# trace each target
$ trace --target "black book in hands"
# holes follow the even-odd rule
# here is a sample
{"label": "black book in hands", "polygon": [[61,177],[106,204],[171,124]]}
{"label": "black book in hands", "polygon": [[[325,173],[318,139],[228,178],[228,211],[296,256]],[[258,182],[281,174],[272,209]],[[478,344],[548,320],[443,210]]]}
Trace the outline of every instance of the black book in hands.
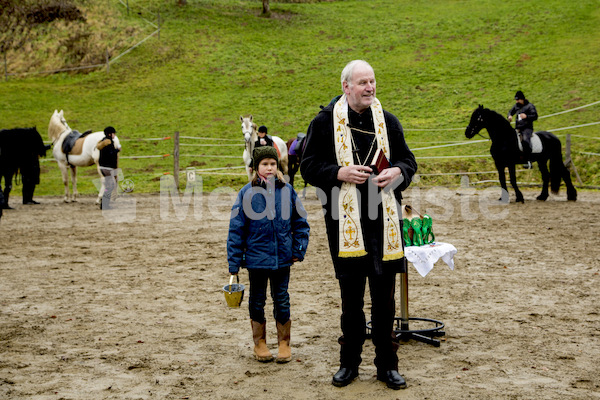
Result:
{"label": "black book in hands", "polygon": [[378,148],[375,153],[372,160],[372,165],[370,165],[371,170],[372,169],[374,174],[377,175],[382,171],[387,168],[388,168],[392,167],[385,155],[381,148]]}

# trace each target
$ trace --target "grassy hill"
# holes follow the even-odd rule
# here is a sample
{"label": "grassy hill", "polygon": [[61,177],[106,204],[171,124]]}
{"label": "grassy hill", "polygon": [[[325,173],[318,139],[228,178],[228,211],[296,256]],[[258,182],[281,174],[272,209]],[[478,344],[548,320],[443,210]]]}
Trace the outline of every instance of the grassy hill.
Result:
{"label": "grassy hill", "polygon": [[[48,121],[54,109],[63,109],[70,126],[81,131],[115,125],[124,144],[123,156],[171,154],[173,141],[140,141],[131,139],[166,137],[178,131],[185,136],[208,137],[221,140],[181,141],[187,144],[228,144],[221,147],[182,146],[181,169],[191,166],[202,168],[241,167],[242,138],[239,115],[252,114],[257,123],[269,126],[269,132],[286,139],[304,131],[321,106],[340,93],[339,75],[346,62],[359,58],[369,61],[375,68],[378,86],[377,95],[385,108],[400,117],[411,149],[466,140],[463,133],[473,109],[480,103],[503,114],[514,104],[513,95],[520,88],[536,106],[540,115],[549,115],[600,100],[600,0],[497,1],[489,0],[444,1],[440,0],[414,1],[394,0],[305,2],[299,1],[271,2],[272,18],[262,18],[260,0],[188,0],[187,6],[178,6],[176,0],[128,0],[133,11],[142,6],[146,17],[160,11],[162,28],[159,39],[155,36],[111,65],[109,74],[102,68],[86,74],[65,73],[11,78],[0,83],[0,128],[35,125],[46,139]],[[436,149],[414,151],[419,161],[420,185],[459,184],[457,176],[428,174],[493,170],[491,158],[429,158],[425,157],[488,154],[489,143],[482,143]],[[564,140],[565,133],[572,133],[574,158],[585,185],[600,185],[598,156],[583,153],[600,153],[600,124],[556,132]],[[121,160],[125,176],[133,180],[137,192],[158,192],[158,178],[172,169],[172,157]],[[87,22],[96,29],[111,29],[111,25],[102,26],[102,20],[114,21],[113,14],[128,26],[139,27],[139,14],[130,13],[118,2],[111,0],[86,8]],[[600,121],[600,104],[537,121],[536,130],[560,128]],[[54,162],[44,162],[42,181],[35,194],[62,194],[60,174]],[[246,180],[239,169],[204,176],[205,188],[241,186]],[[95,168],[80,169],[79,192],[94,193]],[[539,181],[539,173],[530,171],[519,180]],[[480,174],[471,179],[495,179],[494,174]],[[48,39],[52,44],[52,26],[48,26]],[[80,1],[82,9],[90,2]]]}

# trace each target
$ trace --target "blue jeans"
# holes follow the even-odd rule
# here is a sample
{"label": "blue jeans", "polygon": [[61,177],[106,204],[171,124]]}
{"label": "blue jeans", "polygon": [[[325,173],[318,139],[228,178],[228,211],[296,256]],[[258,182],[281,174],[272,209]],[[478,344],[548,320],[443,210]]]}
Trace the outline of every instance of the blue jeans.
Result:
{"label": "blue jeans", "polygon": [[290,318],[290,300],[288,290],[290,274],[290,267],[286,267],[275,270],[265,269],[249,269],[250,294],[249,297],[249,312],[251,320],[261,323],[265,323],[265,315],[264,308],[266,303],[267,283],[270,280],[271,295],[274,305],[273,315],[276,321],[285,324]]}

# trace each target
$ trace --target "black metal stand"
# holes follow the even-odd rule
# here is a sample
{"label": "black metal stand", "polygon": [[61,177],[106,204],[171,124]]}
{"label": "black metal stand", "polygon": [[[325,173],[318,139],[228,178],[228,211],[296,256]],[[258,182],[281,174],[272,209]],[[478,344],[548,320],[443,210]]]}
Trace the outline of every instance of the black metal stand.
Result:
{"label": "black metal stand", "polygon": [[[410,318],[408,311],[408,267],[406,258],[404,258],[404,272],[399,272],[400,288],[400,317],[395,317],[395,327],[394,331],[398,339],[405,341],[412,339],[439,347],[441,342],[434,337],[445,336],[443,329],[445,325],[440,321],[432,319],[422,318]],[[420,321],[434,324],[435,326],[431,328],[425,329],[409,330],[409,321]],[[367,321],[367,333],[370,337],[371,327],[371,321]]]}

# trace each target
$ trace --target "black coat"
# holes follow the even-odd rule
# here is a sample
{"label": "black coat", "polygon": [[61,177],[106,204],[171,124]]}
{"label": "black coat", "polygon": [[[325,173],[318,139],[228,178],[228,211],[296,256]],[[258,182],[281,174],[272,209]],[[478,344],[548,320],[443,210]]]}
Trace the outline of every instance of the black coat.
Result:
{"label": "black coat", "polygon": [[110,140],[109,144],[100,149],[99,163],[100,167],[104,167],[116,169],[118,166],[118,156],[119,150],[115,148],[113,139],[108,138],[103,139],[106,140]]}
{"label": "black coat", "polygon": [[517,118],[515,125],[516,129],[520,131],[527,129],[533,130],[533,122],[538,119],[537,111],[534,105],[527,100],[526,99],[523,105],[516,103],[509,111],[507,117],[517,114],[525,113],[528,117],[524,119]]}
{"label": "black coat", "polygon": [[[323,207],[331,255],[338,278],[344,275],[346,271],[359,268],[364,264],[364,257],[348,258],[338,258],[339,245],[338,240],[339,234],[337,212],[332,213],[332,189],[341,187],[342,182],[337,179],[338,170],[342,167],[337,165],[333,128],[333,110],[334,102],[332,102],[315,117],[308,128],[306,143],[300,168],[301,173],[305,181],[319,188],[325,193],[327,200]],[[365,217],[368,207],[367,195],[368,185],[373,185],[370,181],[356,187],[361,194],[361,218],[363,234],[367,256],[372,258],[376,273],[381,273],[384,268],[390,268],[401,269],[403,264],[402,260],[382,262],[383,252],[383,213],[381,204],[378,205],[378,217],[375,221]],[[402,127],[398,119],[392,114],[384,110],[384,116],[388,132],[391,165],[401,169],[404,180],[395,191],[396,198],[399,203],[402,197],[401,192],[409,186],[413,176],[417,170],[417,164],[413,155],[406,144]],[[361,160],[365,161],[366,154],[365,147],[360,144],[360,135],[354,133],[355,140],[360,151]],[[374,131],[373,124],[371,119],[369,128],[363,126],[364,130]],[[351,123],[352,116],[348,115]],[[399,222],[402,218],[400,213]]]}

